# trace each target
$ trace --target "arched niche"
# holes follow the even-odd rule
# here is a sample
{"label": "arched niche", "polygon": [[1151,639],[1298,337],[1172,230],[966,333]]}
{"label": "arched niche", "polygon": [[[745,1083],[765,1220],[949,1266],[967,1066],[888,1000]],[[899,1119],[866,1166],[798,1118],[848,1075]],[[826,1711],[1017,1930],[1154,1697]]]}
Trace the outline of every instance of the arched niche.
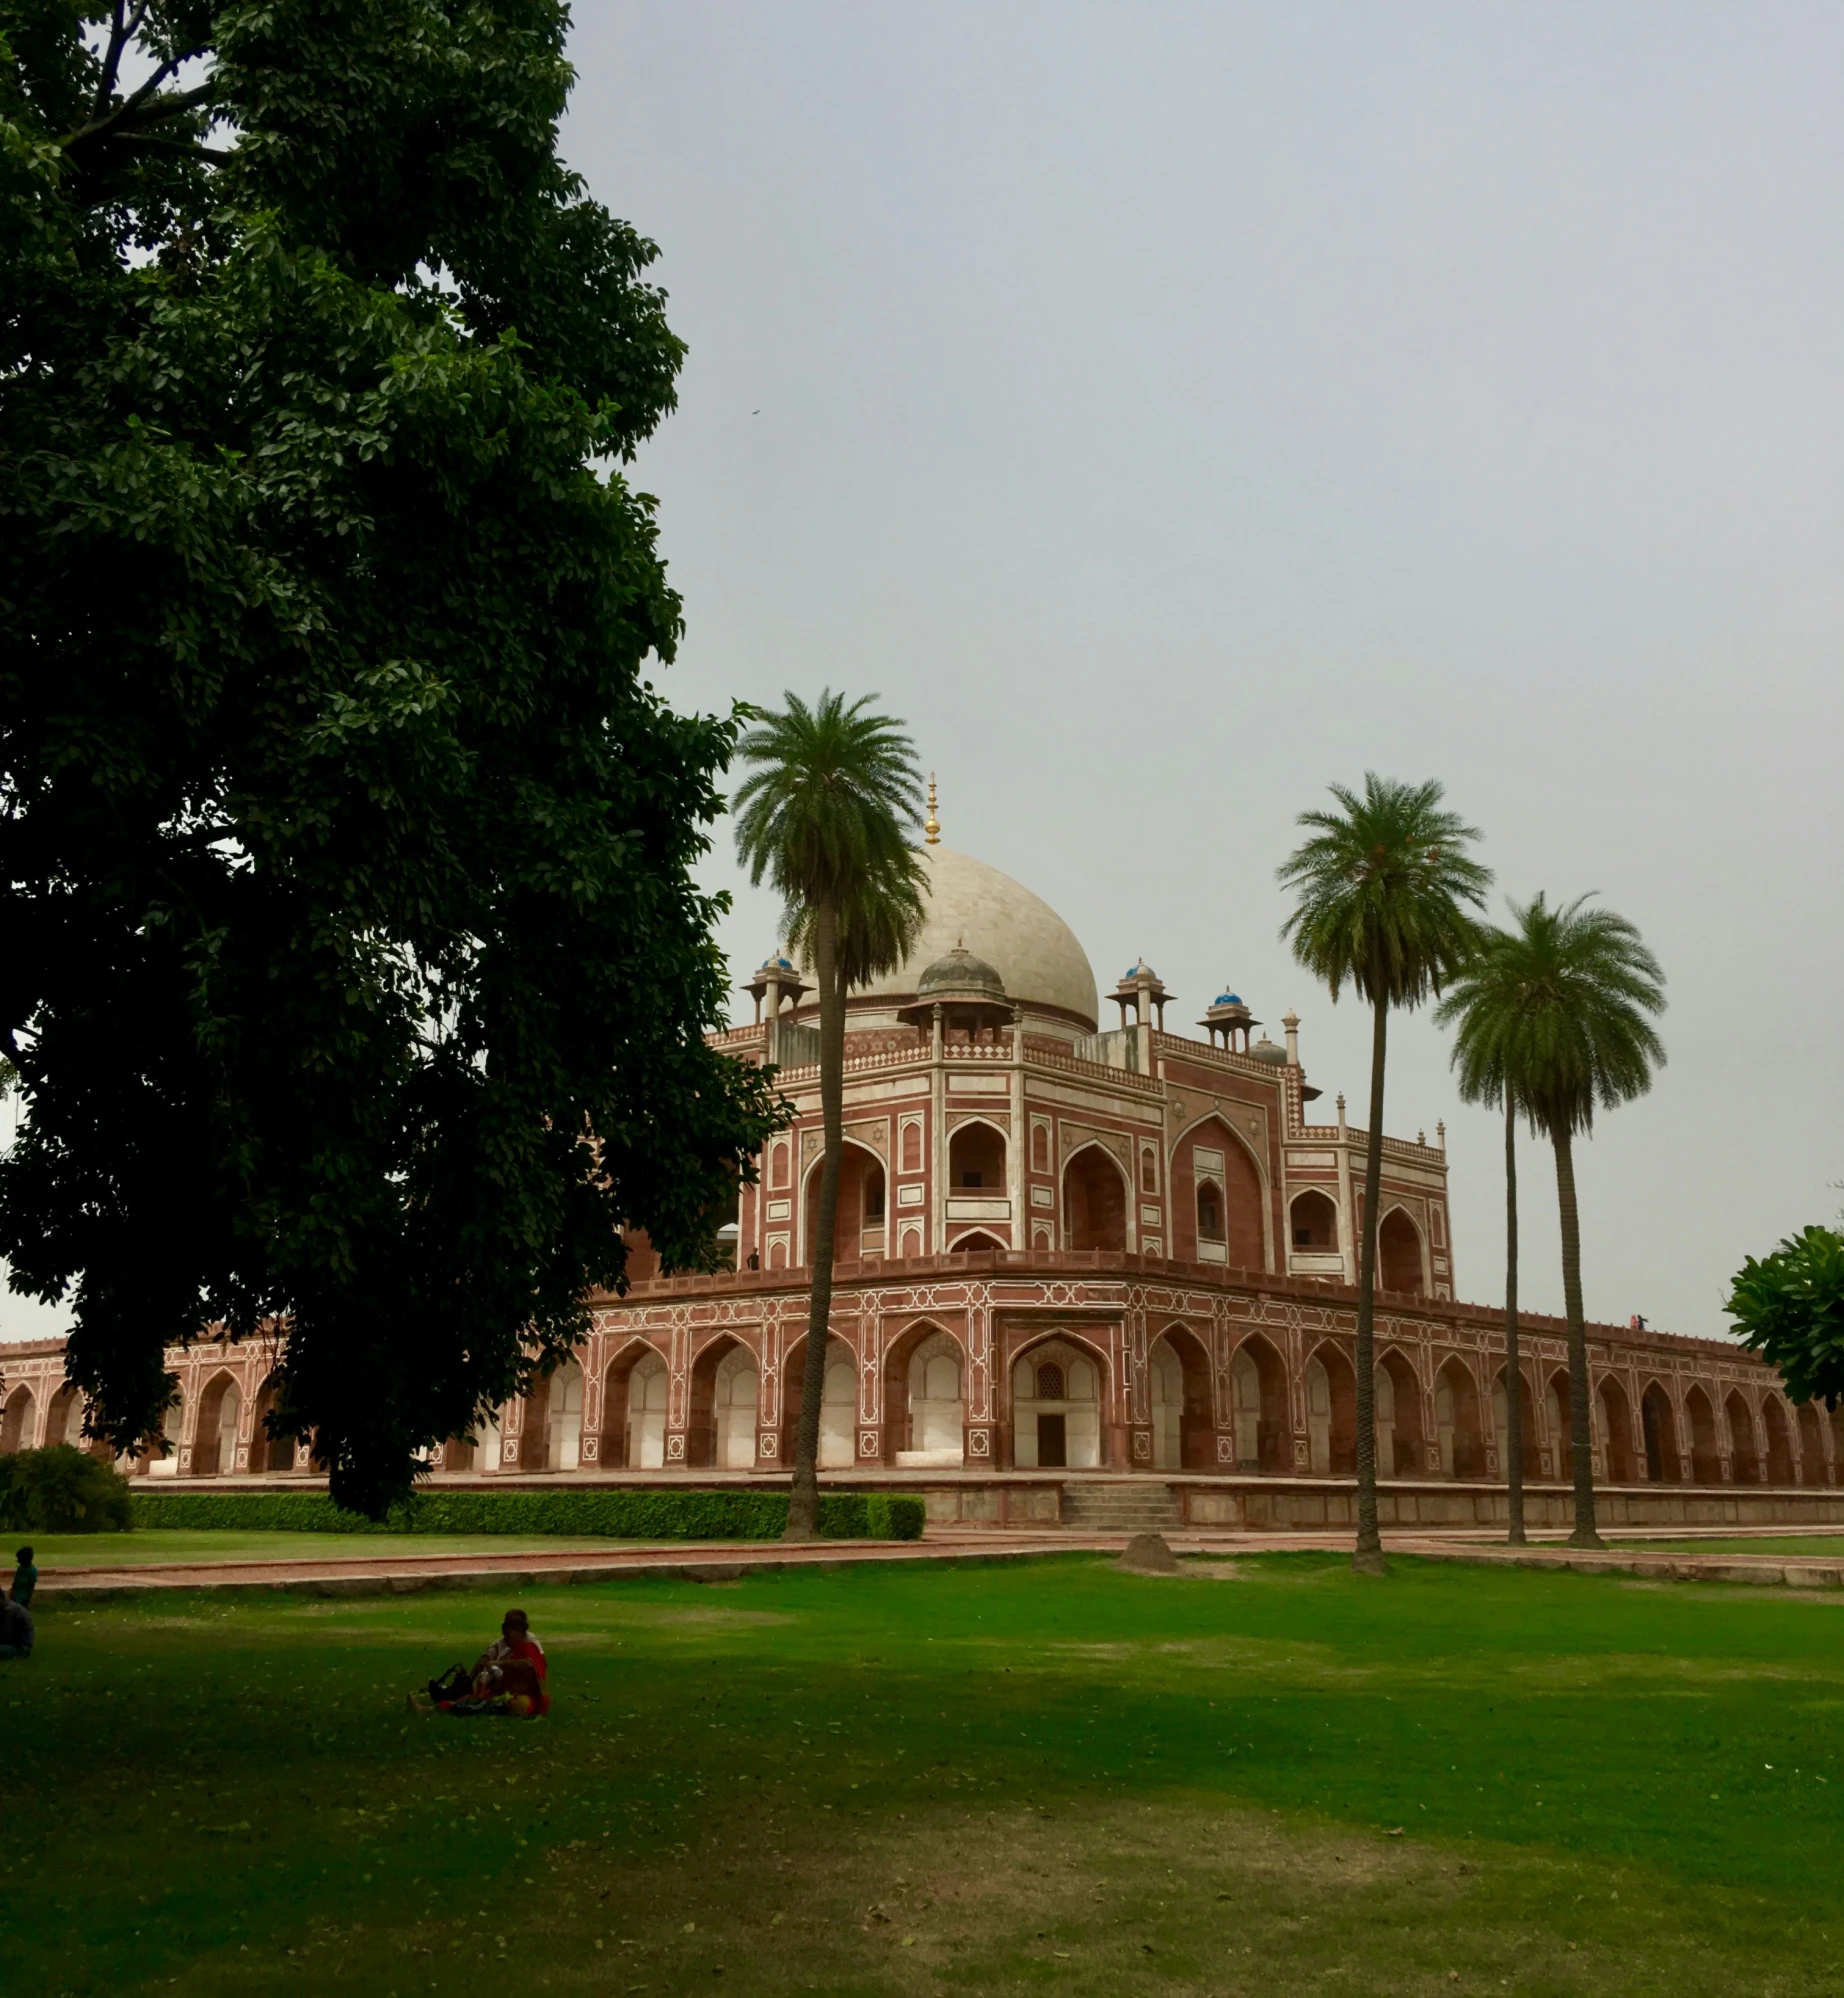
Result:
{"label": "arched niche", "polygon": [[1700,1385],[1693,1385],[1684,1394],[1684,1409],[1691,1440],[1693,1481],[1699,1485],[1717,1486],[1723,1483],[1719,1432],[1714,1406],[1709,1396]]}
{"label": "arched niche", "polygon": [[[839,1191],[835,1211],[834,1256],[837,1263],[852,1263],[885,1253],[888,1189],[883,1161],[869,1148],[848,1138],[842,1152]],[[804,1256],[810,1266],[815,1254],[823,1157],[815,1160],[807,1175],[804,1202]]]}
{"label": "arched niche", "polygon": [[885,1415],[887,1446],[896,1465],[912,1467],[952,1467],[964,1464],[967,1379],[967,1359],[956,1336],[927,1321],[911,1327],[892,1344],[885,1363]]}
{"label": "arched niche", "polygon": [[1800,1448],[1800,1481],[1806,1485],[1823,1485],[1827,1483],[1826,1465],[1821,1427],[1817,1406],[1809,1401],[1797,1407],[1797,1420]]}
{"label": "arched niche", "polygon": [[1754,1418],[1745,1399],[1738,1390],[1731,1390],[1724,1400],[1724,1419],[1729,1433],[1732,1481],[1736,1484],[1757,1484],[1761,1482],[1761,1469]]}
{"label": "arched niche", "polygon": [[1231,1357],[1230,1368],[1233,1423],[1237,1468],[1246,1472],[1285,1473],[1291,1470],[1286,1369],[1276,1349],[1260,1334],[1250,1334],[1239,1343]]}
{"label": "arched niche", "polygon": [[[857,1368],[853,1349],[835,1334],[827,1342],[817,1460],[820,1468],[849,1469],[856,1464]],[[804,1334],[792,1343],[782,1363],[782,1402],[781,1463],[791,1466],[794,1461],[806,1362],[807,1340]]]}
{"label": "arched niche", "polygon": [[1124,1253],[1127,1245],[1127,1184],[1119,1164],[1104,1147],[1090,1143],[1074,1152],[1063,1172],[1063,1220],[1068,1249]]}
{"label": "arched niche", "polygon": [[1327,1340],[1314,1350],[1307,1363],[1305,1382],[1308,1425],[1309,1465],[1316,1476],[1356,1474],[1357,1433],[1355,1368],[1335,1343]]}
{"label": "arched niche", "polygon": [[1314,1254],[1334,1254],[1340,1251],[1339,1211],[1332,1198],[1321,1189],[1311,1188],[1296,1195],[1290,1205],[1290,1244],[1295,1251]]}
{"label": "arched niche", "polygon": [[6,1399],[0,1421],[0,1454],[12,1454],[31,1446],[35,1424],[36,1406],[34,1395],[28,1386],[21,1384]]}
{"label": "arched niche", "polygon": [[1765,1450],[1765,1482],[1778,1488],[1796,1484],[1791,1431],[1784,1407],[1778,1396],[1770,1393],[1763,1400],[1761,1413]]}
{"label": "arched niche", "polygon": [[664,1467],[670,1378],[664,1358],[652,1347],[643,1347],[631,1355],[624,1380],[624,1464],[631,1469],[659,1469]]}
{"label": "arched niche", "polygon": [[[1520,1369],[1520,1425],[1521,1471],[1526,1481],[1542,1478],[1542,1460],[1537,1434],[1537,1410],[1529,1375]],[[1501,1461],[1509,1468],[1509,1404],[1507,1387],[1508,1371],[1501,1365],[1494,1379],[1493,1388],[1494,1427],[1501,1453]]]}
{"label": "arched niche", "polygon": [[1640,1407],[1642,1442],[1647,1480],[1660,1483],[1681,1482],[1681,1463],[1675,1423],[1669,1397],[1661,1383],[1654,1379],[1642,1391]]}
{"label": "arched niche", "polygon": [[236,1470],[237,1427],[241,1410],[241,1393],[233,1374],[223,1370],[212,1377],[201,1396],[193,1450],[192,1471],[195,1476],[230,1475]]}
{"label": "arched niche", "polygon": [[1422,1395],[1413,1364],[1401,1350],[1390,1346],[1377,1356],[1373,1380],[1373,1408],[1377,1438],[1377,1461],[1380,1475],[1412,1478],[1426,1476]]}
{"label": "arched niche", "polygon": [[1105,1361],[1097,1353],[1066,1337],[1056,1336],[1034,1345],[1015,1357],[1010,1372],[1014,1466],[1021,1469],[1046,1468],[1093,1469],[1102,1465],[1102,1396],[1107,1377]]}
{"label": "arched niche", "polygon": [[1456,1356],[1445,1361],[1435,1374],[1435,1405],[1441,1472],[1449,1478],[1470,1479],[1484,1476],[1484,1450],[1477,1385],[1468,1367]]}
{"label": "arched niche", "polygon": [[1406,1210],[1397,1205],[1384,1214],[1379,1231],[1378,1249],[1379,1283],[1382,1290],[1419,1297],[1426,1290],[1421,1232]]}
{"label": "arched niche", "polygon": [[1557,1369],[1550,1378],[1548,1388],[1552,1431],[1555,1438],[1556,1476],[1560,1481],[1567,1482],[1573,1479],[1573,1443],[1571,1391],[1567,1370]]}
{"label": "arched niche", "polygon": [[295,1461],[295,1442],[292,1437],[274,1436],[269,1431],[267,1419],[279,1409],[281,1397],[281,1378],[279,1373],[271,1371],[258,1389],[253,1412],[250,1448],[250,1466],[252,1470],[271,1474],[292,1471]]}
{"label": "arched niche", "polygon": [[1631,1484],[1634,1478],[1630,1405],[1624,1387],[1613,1375],[1603,1377],[1597,1390],[1595,1414],[1600,1435],[1604,1476],[1613,1484]]}
{"label": "arched niche", "polygon": [[1212,1113],[1183,1131],[1173,1148],[1171,1207],[1173,1254],[1180,1260],[1257,1271],[1267,1270],[1267,1194],[1264,1174],[1245,1137],[1223,1118]]}
{"label": "arched niche", "polygon": [[44,1447],[63,1445],[82,1447],[83,1398],[75,1385],[67,1382],[54,1393],[47,1409],[43,1440]]}
{"label": "arched niche", "polygon": [[754,1351],[740,1340],[726,1335],[709,1342],[693,1360],[686,1460],[689,1466],[753,1470],[756,1461],[760,1391],[760,1371]]}
{"label": "arched niche", "polygon": [[1004,1246],[991,1235],[981,1230],[973,1229],[955,1237],[948,1245],[948,1252],[955,1254],[994,1253],[1001,1252]]}
{"label": "arched niche", "polygon": [[1154,1466],[1160,1469],[1210,1469],[1215,1468],[1210,1365],[1203,1343],[1186,1326],[1173,1325],[1154,1340],[1149,1350],[1148,1391],[1152,1423]]}
{"label": "arched niche", "polygon": [[1006,1135],[984,1119],[971,1119],[956,1125],[949,1139],[949,1191],[953,1194],[970,1193],[1003,1196],[1008,1188]]}

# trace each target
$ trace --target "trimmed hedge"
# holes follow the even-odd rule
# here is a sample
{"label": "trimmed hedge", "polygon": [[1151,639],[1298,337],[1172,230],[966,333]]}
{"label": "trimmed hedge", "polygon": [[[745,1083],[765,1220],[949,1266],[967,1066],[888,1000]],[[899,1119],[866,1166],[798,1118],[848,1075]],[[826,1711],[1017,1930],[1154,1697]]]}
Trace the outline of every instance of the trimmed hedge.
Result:
{"label": "trimmed hedge", "polygon": [[[769,1491],[701,1491],[606,1489],[493,1493],[436,1489],[418,1492],[380,1523],[340,1509],[324,1493],[284,1491],[132,1493],[133,1525],[147,1528],[355,1533],[401,1532],[468,1535],[516,1534],[635,1539],[705,1539],[774,1540],[786,1528],[788,1495]],[[820,1530],[825,1538],[911,1540],[921,1538],[925,1509],[920,1497],[836,1491],[820,1495]]]}

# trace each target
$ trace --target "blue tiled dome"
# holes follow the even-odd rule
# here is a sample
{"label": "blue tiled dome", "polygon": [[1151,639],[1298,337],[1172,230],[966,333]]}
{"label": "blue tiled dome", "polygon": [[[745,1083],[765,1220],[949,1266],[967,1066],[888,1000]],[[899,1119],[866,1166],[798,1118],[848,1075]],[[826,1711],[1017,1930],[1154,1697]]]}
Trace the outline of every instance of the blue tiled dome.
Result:
{"label": "blue tiled dome", "polygon": [[1240,1005],[1244,1003],[1236,992],[1225,992],[1218,995],[1212,1003],[1216,1005]]}

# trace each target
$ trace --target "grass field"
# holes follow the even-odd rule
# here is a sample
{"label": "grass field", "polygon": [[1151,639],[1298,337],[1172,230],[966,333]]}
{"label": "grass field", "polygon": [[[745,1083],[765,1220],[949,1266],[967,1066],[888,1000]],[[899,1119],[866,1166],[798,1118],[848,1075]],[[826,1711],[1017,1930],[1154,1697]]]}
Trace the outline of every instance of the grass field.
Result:
{"label": "grass field", "polygon": [[402,1710],[405,1687],[478,1648],[503,1605],[483,1592],[351,1600],[158,1598],[90,1608],[46,1604],[36,1659],[0,1669],[0,1958],[9,1990],[444,1993],[488,1987],[598,1993],[1500,1993],[1835,1993],[1844,1983],[1843,1599],[1398,1561],[1386,1583],[1357,1584],[1339,1558],[1273,1555],[1154,1580],[1078,1555],[1001,1566],[859,1567],[713,1585],[645,1579],[521,1594],[553,1658],[554,1714],[529,1725],[416,1720]]}

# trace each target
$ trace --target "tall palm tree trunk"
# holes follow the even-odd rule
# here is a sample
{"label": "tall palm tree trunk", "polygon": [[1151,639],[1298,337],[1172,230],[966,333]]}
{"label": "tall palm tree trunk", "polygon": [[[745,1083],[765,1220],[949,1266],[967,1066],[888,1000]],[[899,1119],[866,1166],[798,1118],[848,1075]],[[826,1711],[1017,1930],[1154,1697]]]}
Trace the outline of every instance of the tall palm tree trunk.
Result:
{"label": "tall palm tree trunk", "polygon": [[1356,1340],[1356,1393],[1358,1516],[1353,1568],[1359,1574],[1380,1575],[1386,1572],[1379,1531],[1376,1480],[1376,1440],[1374,1418],[1374,1354],[1373,1321],[1378,1240],[1387,1020],[1387,1001],[1378,998],[1374,1007],[1373,1046]]}
{"label": "tall palm tree trunk", "polygon": [[814,1235],[810,1247],[812,1270],[807,1338],[786,1541],[808,1541],[818,1537],[817,1457],[823,1398],[835,1256],[836,1215],[843,1158],[842,1101],[844,994],[838,975],[838,910],[831,901],[822,901],[815,912],[815,971],[820,999],[820,1072],[824,1149]]}
{"label": "tall palm tree trunk", "polygon": [[1562,1260],[1568,1335],[1575,1524],[1569,1544],[1586,1548],[1604,1545],[1597,1531],[1593,1482],[1590,1392],[1580,1271],[1579,1220],[1570,1135],[1566,1130],[1553,1133],[1561,1228]]}
{"label": "tall palm tree trunk", "polygon": [[1506,1121],[1506,1289],[1505,1318],[1507,1359],[1506,1380],[1506,1431],[1508,1503],[1508,1542],[1513,1545],[1526,1545],[1522,1469],[1523,1429],[1518,1310],[1518,1216],[1515,1135],[1515,1100],[1508,1086],[1505,1093]]}

